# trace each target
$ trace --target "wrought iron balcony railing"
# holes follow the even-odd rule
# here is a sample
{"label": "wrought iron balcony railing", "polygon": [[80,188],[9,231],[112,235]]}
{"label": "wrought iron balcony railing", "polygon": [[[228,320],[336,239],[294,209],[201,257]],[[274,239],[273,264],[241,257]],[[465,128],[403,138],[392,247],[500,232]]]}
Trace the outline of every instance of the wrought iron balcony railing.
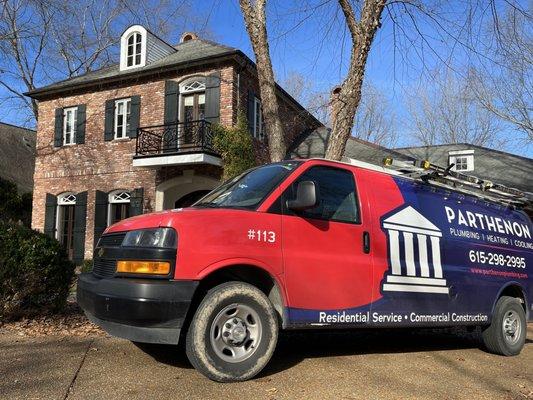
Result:
{"label": "wrought iron balcony railing", "polygon": [[139,128],[136,141],[136,156],[141,156],[196,153],[201,152],[215,155],[217,154],[213,147],[213,134],[210,123],[204,120],[196,120],[171,124],[143,127]]}

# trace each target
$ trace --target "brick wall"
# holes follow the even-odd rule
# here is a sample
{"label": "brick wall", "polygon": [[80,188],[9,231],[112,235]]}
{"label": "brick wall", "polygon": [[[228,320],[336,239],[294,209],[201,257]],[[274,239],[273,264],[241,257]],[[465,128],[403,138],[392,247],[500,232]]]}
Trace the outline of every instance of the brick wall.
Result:
{"label": "brick wall", "polygon": [[[155,211],[156,186],[167,180],[184,174],[184,170],[194,170],[194,174],[220,179],[222,168],[208,165],[165,167],[157,169],[132,167],[132,158],[135,152],[135,139],[125,139],[109,141],[104,140],[105,100],[141,95],[140,126],[161,125],[164,119],[164,100],[165,80],[181,81],[195,75],[207,75],[219,70],[221,75],[220,98],[220,123],[229,126],[235,123],[239,107],[246,113],[248,89],[252,88],[259,98],[259,90],[255,69],[249,67],[243,71],[229,63],[208,69],[198,67],[181,72],[117,86],[103,86],[96,90],[77,93],[59,98],[51,98],[39,102],[39,117],[37,137],[37,154],[35,167],[32,227],[43,231],[44,226],[46,193],[57,195],[66,192],[88,192],[85,249],[85,258],[92,258],[96,190],[107,192],[117,189],[131,190],[142,187],[144,191],[144,212]],[[86,104],[86,131],[84,144],[54,148],[55,109]],[[305,129],[314,127],[317,123],[285,97],[280,96],[282,118],[287,134],[287,144]],[[255,140],[256,155],[259,163],[269,162],[266,143]],[[237,77],[240,70],[240,81]]]}
{"label": "brick wall", "polygon": [[[141,168],[132,166],[132,158],[135,152],[135,139],[124,139],[109,141],[104,141],[105,100],[141,95],[140,126],[146,126],[163,124],[165,80],[171,79],[181,81],[197,74],[207,75],[216,71],[221,71],[221,97],[220,120],[222,124],[231,125],[234,117],[233,104],[233,67],[224,65],[219,69],[194,69],[182,74],[144,81],[120,87],[112,87],[93,92],[83,93],[39,102],[39,119],[37,131],[37,154],[35,167],[32,227],[39,230],[44,230],[46,193],[57,195],[66,192],[88,192],[85,249],[85,258],[92,258],[94,223],[95,199],[95,190],[107,192],[117,189],[133,190],[140,187],[144,188],[144,212],[154,211],[156,185],[160,183],[162,175],[167,179],[182,173],[182,168],[164,169],[159,172],[154,168]],[[66,146],[54,148],[55,109],[78,105],[85,104],[87,108],[85,144]],[[214,167],[205,171],[207,175],[220,177],[220,168]],[[203,174],[206,167],[189,167],[185,169],[196,169],[198,174]]]}

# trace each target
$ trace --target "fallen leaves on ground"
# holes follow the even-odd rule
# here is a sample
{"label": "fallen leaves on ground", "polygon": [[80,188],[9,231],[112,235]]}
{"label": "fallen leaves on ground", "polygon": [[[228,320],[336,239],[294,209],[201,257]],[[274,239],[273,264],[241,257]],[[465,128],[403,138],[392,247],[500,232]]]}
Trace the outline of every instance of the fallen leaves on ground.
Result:
{"label": "fallen leaves on ground", "polygon": [[0,330],[16,332],[21,336],[27,336],[31,337],[52,335],[73,336],[84,336],[105,335],[104,331],[94,324],[89,321],[77,305],[77,303],[69,302],[63,313],[40,316],[33,318],[25,318],[17,321],[9,322],[0,322]]}

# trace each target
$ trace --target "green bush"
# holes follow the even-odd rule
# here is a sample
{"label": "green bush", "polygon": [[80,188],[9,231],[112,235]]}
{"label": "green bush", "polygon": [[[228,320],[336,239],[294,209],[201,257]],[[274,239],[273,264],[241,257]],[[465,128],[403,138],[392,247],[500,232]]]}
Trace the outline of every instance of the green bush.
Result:
{"label": "green bush", "polygon": [[0,178],[0,221],[12,221],[16,222],[20,221],[29,227],[31,223],[32,193],[19,194],[17,190],[17,186],[11,181]]}
{"label": "green bush", "polygon": [[84,259],[81,266],[80,272],[83,273],[91,272],[93,268],[93,260],[91,259]]}
{"label": "green bush", "polygon": [[224,163],[223,180],[226,180],[238,175],[250,168],[256,166],[255,152],[251,135],[248,129],[246,117],[243,112],[239,112],[236,125],[233,127],[225,127],[221,125],[217,125],[213,127],[214,133],[214,147],[220,154]]}
{"label": "green bush", "polygon": [[38,314],[61,311],[65,305],[71,283],[74,276],[74,264],[69,261],[65,251],[58,241],[48,236],[21,225],[13,223],[0,222],[0,320],[7,320],[28,317]]}

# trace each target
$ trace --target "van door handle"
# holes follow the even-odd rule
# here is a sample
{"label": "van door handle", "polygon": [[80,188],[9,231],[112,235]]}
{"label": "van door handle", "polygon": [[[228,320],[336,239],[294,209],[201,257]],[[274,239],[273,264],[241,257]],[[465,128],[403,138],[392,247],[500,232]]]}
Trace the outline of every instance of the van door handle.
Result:
{"label": "van door handle", "polygon": [[363,233],[363,250],[365,254],[369,254],[370,252],[370,236],[369,232],[365,231]]}

